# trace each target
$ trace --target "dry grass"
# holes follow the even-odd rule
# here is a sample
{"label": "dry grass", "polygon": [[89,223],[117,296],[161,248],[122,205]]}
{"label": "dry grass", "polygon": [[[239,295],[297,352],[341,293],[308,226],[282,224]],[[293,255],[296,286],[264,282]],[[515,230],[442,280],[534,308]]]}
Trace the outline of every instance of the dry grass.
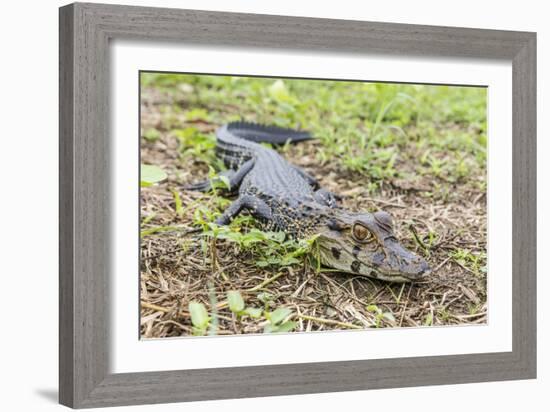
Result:
{"label": "dry grass", "polygon": [[[199,205],[218,206],[219,196],[182,190],[182,184],[206,177],[209,169],[205,163],[180,156],[178,139],[171,134],[164,120],[173,113],[160,112],[159,107],[173,103],[170,97],[151,89],[145,93],[142,102],[142,129],[153,127],[161,131],[159,138],[153,141],[141,138],[141,155],[143,163],[159,165],[168,172],[168,180],[157,186],[141,189],[141,209],[142,229],[154,232],[141,237],[141,333],[145,339],[191,335],[192,329],[188,308],[189,301],[201,301],[218,320],[218,334],[262,333],[266,319],[238,318],[227,307],[226,294],[230,289],[241,292],[248,306],[264,308],[264,304],[257,295],[265,291],[273,296],[271,307],[286,307],[292,309],[297,331],[314,331],[379,327],[406,327],[475,324],[485,323],[487,319],[486,294],[486,199],[484,186],[475,183],[485,179],[485,175],[475,175],[471,179],[452,182],[428,175],[417,176],[413,179],[384,179],[376,190],[368,190],[364,175],[344,170],[335,157],[320,165],[316,156],[320,141],[310,141],[289,147],[284,154],[291,162],[302,167],[320,180],[322,186],[344,196],[343,205],[351,210],[369,210],[384,209],[393,215],[398,237],[409,248],[425,256],[434,270],[428,282],[414,284],[395,284],[323,270],[318,273],[306,264],[280,268],[259,268],[250,252],[240,250],[235,244],[220,240],[213,243],[194,233],[193,213]],[[205,133],[213,132],[217,124],[180,118],[179,122],[191,124]],[[404,147],[409,153],[408,159],[419,158],[418,145],[411,144]],[[183,208],[177,212],[174,191],[178,192]],[[414,170],[414,164],[396,164],[400,170]]]}

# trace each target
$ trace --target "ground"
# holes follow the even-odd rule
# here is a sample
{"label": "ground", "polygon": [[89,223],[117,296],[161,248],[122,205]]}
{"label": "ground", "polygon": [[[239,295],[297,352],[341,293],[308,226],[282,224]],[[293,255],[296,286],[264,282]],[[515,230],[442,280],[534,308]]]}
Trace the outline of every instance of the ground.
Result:
{"label": "ground", "polygon": [[[486,90],[482,88],[229,77],[141,73],[141,163],[158,166],[168,175],[164,181],[141,189],[141,333],[146,339],[189,335],[275,332],[477,324],[487,322],[486,287]],[[392,214],[397,235],[405,246],[426,257],[434,271],[426,282],[411,284],[396,284],[335,272],[312,264],[310,244],[259,231],[253,219],[244,215],[226,228],[217,228],[210,223],[230,202],[221,187],[208,195],[183,189],[185,184],[213,176],[221,166],[214,156],[215,129],[226,122],[240,119],[309,130],[317,139],[276,149],[286,158],[317,178],[324,187],[343,196],[343,206],[352,210],[385,210]]]}

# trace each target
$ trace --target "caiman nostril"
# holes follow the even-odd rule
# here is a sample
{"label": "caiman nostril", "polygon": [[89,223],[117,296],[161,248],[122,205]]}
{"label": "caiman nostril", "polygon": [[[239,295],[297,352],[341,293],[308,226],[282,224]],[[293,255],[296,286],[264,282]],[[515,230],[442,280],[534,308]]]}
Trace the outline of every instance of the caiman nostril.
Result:
{"label": "caiman nostril", "polygon": [[420,266],[420,270],[418,274],[419,276],[424,277],[428,276],[432,272],[430,267],[426,261],[423,261]]}

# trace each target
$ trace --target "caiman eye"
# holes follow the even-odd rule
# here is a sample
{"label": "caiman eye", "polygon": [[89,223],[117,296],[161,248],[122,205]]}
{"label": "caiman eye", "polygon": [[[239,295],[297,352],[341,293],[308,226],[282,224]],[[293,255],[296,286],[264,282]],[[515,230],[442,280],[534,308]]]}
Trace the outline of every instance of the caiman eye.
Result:
{"label": "caiman eye", "polygon": [[372,233],[364,226],[360,224],[355,224],[353,227],[353,237],[358,241],[362,242],[366,242],[370,241],[373,237]]}

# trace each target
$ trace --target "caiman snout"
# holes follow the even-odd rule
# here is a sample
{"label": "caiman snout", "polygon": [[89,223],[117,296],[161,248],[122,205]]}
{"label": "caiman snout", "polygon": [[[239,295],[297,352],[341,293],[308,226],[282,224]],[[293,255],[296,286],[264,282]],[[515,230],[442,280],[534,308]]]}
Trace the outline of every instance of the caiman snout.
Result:
{"label": "caiman snout", "polygon": [[386,272],[399,274],[410,281],[418,281],[427,276],[431,273],[431,268],[425,259],[410,251],[401,245],[398,241],[392,238],[385,241],[384,246],[387,256],[382,265],[381,270]]}
{"label": "caiman snout", "polygon": [[422,259],[421,265],[420,266],[420,270],[417,275],[418,276],[422,278],[427,276],[431,274],[431,268],[428,263],[424,260]]}
{"label": "caiman snout", "polygon": [[403,274],[413,281],[417,281],[421,280],[426,277],[431,273],[431,269],[427,262],[421,257],[417,257],[415,261],[413,261],[409,264],[407,269],[403,270]]}

